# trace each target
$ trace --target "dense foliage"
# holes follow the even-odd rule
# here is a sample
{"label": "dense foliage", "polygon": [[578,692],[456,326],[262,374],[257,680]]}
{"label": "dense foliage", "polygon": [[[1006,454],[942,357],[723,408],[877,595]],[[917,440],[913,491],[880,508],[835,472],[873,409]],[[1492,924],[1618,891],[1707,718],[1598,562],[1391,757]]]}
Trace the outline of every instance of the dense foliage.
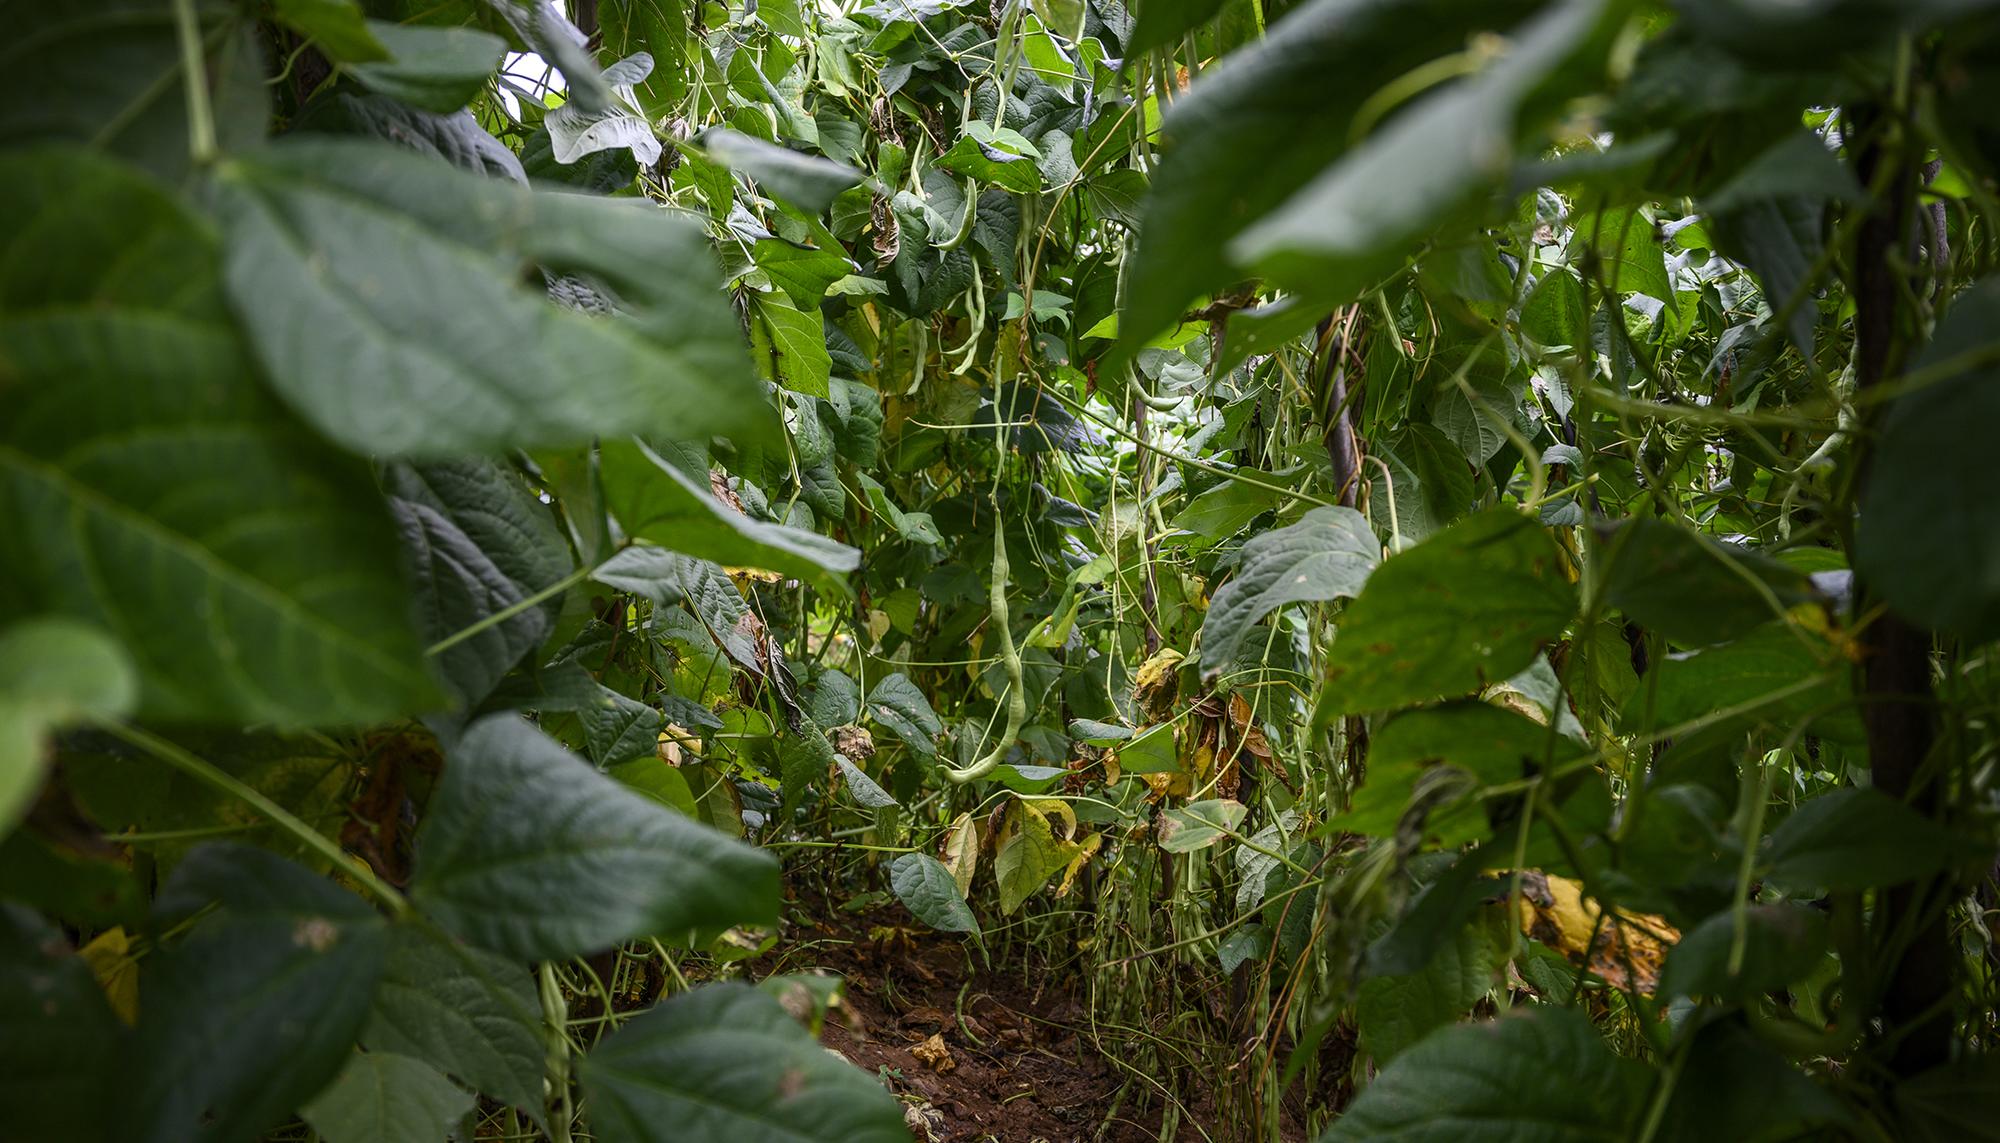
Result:
{"label": "dense foliage", "polygon": [[1139,0],[882,0],[876,3],[462,0],[10,0],[0,141],[0,1100],[0,1136],[52,1140],[890,1140],[908,1137],[895,1096],[814,1043],[832,994],[821,978],[745,972],[814,903],[893,904],[990,965],[1033,964],[1083,981],[1094,1037],[1185,1137],[1349,1140],[1988,1139],[2000,1124],[1995,915],[2000,493],[1988,449],[2000,422],[2000,4],[1984,0]]}

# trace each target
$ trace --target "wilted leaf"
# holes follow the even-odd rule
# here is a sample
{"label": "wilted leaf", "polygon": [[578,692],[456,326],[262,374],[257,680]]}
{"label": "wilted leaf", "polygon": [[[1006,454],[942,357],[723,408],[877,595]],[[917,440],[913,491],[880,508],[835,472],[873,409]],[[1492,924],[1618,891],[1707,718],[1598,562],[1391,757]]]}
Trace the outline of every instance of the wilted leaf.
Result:
{"label": "wilted leaf", "polygon": [[1206,848],[1230,836],[1247,814],[1249,808],[1233,800],[1215,799],[1169,809],[1164,812],[1159,835],[1159,846],[1168,853],[1186,853]]}

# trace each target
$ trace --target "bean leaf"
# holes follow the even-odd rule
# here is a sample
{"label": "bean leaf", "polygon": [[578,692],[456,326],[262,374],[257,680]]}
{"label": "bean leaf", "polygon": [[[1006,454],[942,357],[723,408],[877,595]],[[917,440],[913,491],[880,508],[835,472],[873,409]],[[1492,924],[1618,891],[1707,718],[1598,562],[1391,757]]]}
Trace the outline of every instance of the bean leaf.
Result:
{"label": "bean leaf", "polygon": [[898,857],[891,867],[891,884],[896,895],[917,919],[939,931],[979,934],[981,930],[976,918],[962,896],[951,871],[941,862],[927,854],[911,853]]}
{"label": "bean leaf", "polygon": [[1499,508],[1481,513],[1384,562],[1343,615],[1330,659],[1321,716],[1382,710],[1438,696],[1462,694],[1511,676],[1530,665],[1539,647],[1558,638],[1574,613],[1577,593],[1563,571],[1562,556],[1544,528],[1520,514]]}
{"label": "bean leaf", "polygon": [[[286,400],[329,436],[355,450],[391,456],[427,456],[585,443],[598,436],[639,430],[688,437],[769,428],[771,413],[755,387],[713,260],[698,230],[636,202],[540,191],[452,169],[399,148],[355,140],[318,138],[286,143],[232,161],[220,171],[229,293],[272,383]],[[542,291],[517,284],[529,268],[590,272],[616,293],[624,315],[597,319],[550,304]]]}
{"label": "bean leaf", "polygon": [[864,1073],[826,1051],[770,995],[738,982],[706,986],[681,994],[632,1019],[604,1039],[580,1063],[579,1070],[596,1137],[606,1143],[904,1143],[909,1139],[898,1102]]}
{"label": "bean leaf", "polygon": [[449,753],[446,768],[418,840],[411,899],[446,928],[481,946],[522,959],[551,959],[594,952],[626,939],[776,922],[778,864],[771,856],[704,828],[606,777],[522,720],[496,715],[474,723]]}
{"label": "bean leaf", "polygon": [[1397,1056],[1320,1138],[1320,1143],[1358,1143],[1365,1140],[1397,1139],[1403,1143],[1498,1143],[1526,1139],[1558,1143],[1616,1143],[1633,1137],[1651,1075],[1642,1064],[1614,1056],[1582,1014],[1569,1009],[1535,1008],[1487,1022],[1442,1028]]}
{"label": "bean leaf", "polygon": [[1263,616],[1288,603],[1350,597],[1359,593],[1380,557],[1380,545],[1363,516],[1345,507],[1314,508],[1295,524],[1258,535],[1245,544],[1238,573],[1216,593],[1202,624],[1202,668],[1210,676],[1227,666]]}

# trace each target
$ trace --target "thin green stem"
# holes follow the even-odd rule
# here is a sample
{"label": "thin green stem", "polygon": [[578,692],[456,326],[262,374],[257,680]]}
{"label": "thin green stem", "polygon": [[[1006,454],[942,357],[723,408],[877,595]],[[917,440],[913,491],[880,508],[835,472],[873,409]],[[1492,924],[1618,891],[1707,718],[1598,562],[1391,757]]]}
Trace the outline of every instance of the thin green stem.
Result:
{"label": "thin green stem", "polygon": [[196,166],[206,166],[214,162],[219,153],[216,128],[209,96],[205,58],[194,0],[172,0],[182,62],[189,130],[190,156]]}
{"label": "thin green stem", "polygon": [[109,721],[98,724],[107,732],[143,750],[208,787],[247,804],[313,852],[319,854],[356,881],[398,917],[411,911],[407,899],[365,864],[344,851],[339,845],[249,785],[174,743],[137,727]]}
{"label": "thin green stem", "polygon": [[426,656],[435,656],[556,596],[588,578],[597,568],[587,565],[578,567],[561,580],[448,636],[426,649]]}

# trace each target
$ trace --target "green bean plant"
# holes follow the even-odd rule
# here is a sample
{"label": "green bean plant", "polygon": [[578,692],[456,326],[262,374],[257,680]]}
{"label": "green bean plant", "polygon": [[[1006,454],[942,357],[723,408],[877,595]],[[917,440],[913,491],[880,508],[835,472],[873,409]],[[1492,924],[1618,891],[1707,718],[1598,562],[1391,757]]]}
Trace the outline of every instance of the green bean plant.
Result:
{"label": "green bean plant", "polygon": [[1988,449],[2000,425],[2000,4],[1986,0],[613,0],[1,0],[14,93],[0,117],[0,1130],[5,1139],[867,1143],[925,1134],[911,1091],[819,1048],[834,983],[780,971],[804,921],[864,906],[961,943],[971,971],[1075,979],[1088,1042],[1121,1077],[1117,1106],[1152,1107],[1162,1140],[1947,1140],[1997,1138],[2000,490]]}

